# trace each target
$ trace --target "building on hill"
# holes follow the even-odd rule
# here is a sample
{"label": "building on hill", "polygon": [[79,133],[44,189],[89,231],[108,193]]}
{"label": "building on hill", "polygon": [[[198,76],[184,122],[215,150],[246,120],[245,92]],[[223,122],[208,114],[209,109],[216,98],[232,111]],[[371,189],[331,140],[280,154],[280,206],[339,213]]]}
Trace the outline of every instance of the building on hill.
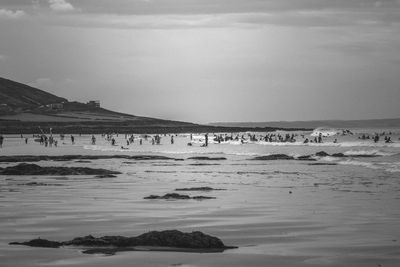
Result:
{"label": "building on hill", "polygon": [[100,108],[100,101],[98,100],[92,100],[88,102],[87,101],[87,105],[98,108]]}
{"label": "building on hill", "polygon": [[0,104],[0,112],[8,112],[12,110],[13,109],[6,104]]}
{"label": "building on hill", "polygon": [[63,109],[63,103],[52,103],[54,104],[49,104],[48,107],[53,110],[58,110]]}

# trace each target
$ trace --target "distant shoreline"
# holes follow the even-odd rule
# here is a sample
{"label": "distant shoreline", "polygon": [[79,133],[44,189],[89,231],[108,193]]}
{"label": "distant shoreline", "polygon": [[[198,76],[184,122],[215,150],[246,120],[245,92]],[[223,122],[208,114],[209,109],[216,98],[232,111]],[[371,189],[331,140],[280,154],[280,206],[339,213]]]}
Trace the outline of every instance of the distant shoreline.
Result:
{"label": "distant shoreline", "polygon": [[51,128],[53,133],[58,134],[69,134],[73,133],[90,134],[113,133],[152,134],[183,133],[203,133],[230,132],[234,133],[251,131],[252,132],[270,132],[278,130],[293,131],[311,131],[314,129],[306,128],[291,128],[269,127],[225,127],[205,125],[173,125],[169,124],[168,126],[143,125],[139,125],[135,122],[124,121],[114,122],[107,121],[101,122],[95,122],[91,121],[75,123],[67,122],[35,122],[0,120],[0,134],[36,134],[40,133],[39,127],[46,132]]}

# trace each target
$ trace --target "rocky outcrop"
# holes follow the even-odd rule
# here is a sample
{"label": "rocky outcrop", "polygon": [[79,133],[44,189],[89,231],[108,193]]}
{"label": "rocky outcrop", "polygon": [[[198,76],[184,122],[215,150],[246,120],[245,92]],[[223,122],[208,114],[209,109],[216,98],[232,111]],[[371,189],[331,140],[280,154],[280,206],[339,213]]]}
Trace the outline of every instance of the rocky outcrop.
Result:
{"label": "rocky outcrop", "polygon": [[21,155],[23,156],[0,156],[0,162],[27,162],[50,161],[74,161],[72,160],[79,161],[87,163],[88,160],[108,159],[112,159],[116,158],[132,160],[180,160],[178,159],[172,158],[164,156],[154,155],[136,155],[132,156],[128,155],[73,155],[51,156],[43,155],[37,156],[25,155],[27,156]]}
{"label": "rocky outcrop", "polygon": [[315,155],[320,157],[324,157],[328,156],[341,158],[358,157],[364,157],[368,158],[373,157],[378,157],[381,155],[371,154],[355,154],[347,155],[342,153],[338,153],[328,154],[328,153],[324,151],[319,151],[321,152],[317,152]]}
{"label": "rocky outcrop", "polygon": [[291,156],[284,154],[271,154],[273,155],[259,156],[252,159],[253,160],[294,160],[295,158]]}
{"label": "rocky outcrop", "polygon": [[20,186],[62,186],[62,184],[51,184],[40,182],[30,182],[26,183],[18,184]]}
{"label": "rocky outcrop", "polygon": [[189,188],[178,188],[174,190],[177,191],[204,191],[221,190],[226,190],[224,189],[217,189],[209,187],[193,187]]}
{"label": "rocky outcrop", "polygon": [[168,200],[175,199],[180,200],[193,199],[198,200],[211,199],[215,199],[215,197],[199,196],[190,197],[189,195],[185,195],[174,193],[169,193],[162,196],[155,195],[151,195],[143,198],[146,199],[164,199]]}
{"label": "rocky outcrop", "polygon": [[62,175],[107,175],[120,174],[120,172],[103,169],[98,169],[79,167],[42,167],[38,165],[34,164],[21,163],[15,166],[7,167],[0,171],[0,175]]}
{"label": "rocky outcrop", "polygon": [[318,152],[314,155],[321,157],[325,157],[330,155],[324,151],[319,151],[321,152]]}
{"label": "rocky outcrop", "polygon": [[201,156],[198,156],[194,157],[190,157],[187,159],[192,160],[212,160],[216,161],[221,160],[226,160],[226,158],[224,157],[213,157]]}
{"label": "rocky outcrop", "polygon": [[165,248],[190,249],[190,252],[221,252],[227,249],[237,248],[232,246],[226,246],[219,238],[197,231],[189,233],[185,233],[177,230],[167,230],[165,231],[152,231],[135,237],[113,236],[94,237],[91,235],[75,238],[69,241],[60,242],[43,239],[35,239],[25,242],[13,242],[9,245],[23,245],[35,247],[56,248],[63,246],[72,246],[87,247],[92,248],[84,251],[84,253],[101,253],[112,254],[118,251],[141,250],[134,247],[144,247],[142,246],[153,248],[148,250],[165,250]]}
{"label": "rocky outcrop", "polygon": [[39,239],[35,239],[25,242],[12,242],[8,244],[13,245],[23,245],[33,247],[53,248],[57,248],[63,245],[63,243],[62,242],[52,241],[47,240],[38,238]]}
{"label": "rocky outcrop", "polygon": [[312,155],[303,155],[305,156],[300,156],[296,158],[297,160],[308,161],[316,161],[316,159],[314,159]]}
{"label": "rocky outcrop", "polygon": [[338,165],[337,163],[323,162],[318,162],[314,163],[310,163],[307,165],[314,166],[331,166]]}

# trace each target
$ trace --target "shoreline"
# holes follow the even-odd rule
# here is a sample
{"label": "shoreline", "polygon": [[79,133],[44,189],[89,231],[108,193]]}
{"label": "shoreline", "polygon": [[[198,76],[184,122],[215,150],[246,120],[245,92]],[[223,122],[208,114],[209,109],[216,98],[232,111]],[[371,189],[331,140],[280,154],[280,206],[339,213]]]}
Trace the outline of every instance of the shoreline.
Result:
{"label": "shoreline", "polygon": [[45,129],[52,128],[53,134],[88,134],[117,133],[123,134],[127,133],[132,134],[158,134],[181,133],[202,133],[207,132],[211,133],[222,132],[230,132],[234,133],[241,132],[270,132],[279,130],[290,131],[311,131],[314,129],[302,128],[295,128],[261,127],[225,127],[201,125],[159,125],[139,125],[135,122],[126,121],[122,122],[117,122],[101,121],[97,122],[89,121],[77,123],[69,122],[28,122],[18,121],[0,120],[0,134],[35,134],[40,133],[39,127]]}

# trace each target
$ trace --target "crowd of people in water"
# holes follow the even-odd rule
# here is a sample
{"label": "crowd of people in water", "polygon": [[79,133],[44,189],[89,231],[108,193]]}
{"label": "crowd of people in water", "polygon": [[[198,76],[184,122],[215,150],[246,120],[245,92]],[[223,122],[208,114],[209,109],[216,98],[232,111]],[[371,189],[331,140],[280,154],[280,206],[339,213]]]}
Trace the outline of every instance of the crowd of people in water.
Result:
{"label": "crowd of people in water", "polygon": [[[313,137],[308,137],[303,134],[293,133],[284,133],[268,133],[261,135],[256,135],[255,133],[237,134],[214,134],[212,138],[213,142],[217,144],[224,143],[232,141],[236,141],[242,144],[249,143],[263,142],[276,143],[291,143],[300,142],[305,144],[312,143],[320,144],[325,142],[324,138],[329,138],[321,133]],[[125,134],[125,139],[122,144],[120,139],[116,138],[120,135],[117,133],[101,134],[101,137],[111,145],[114,146],[118,146],[122,149],[128,149],[128,147],[136,142],[137,144],[141,145],[146,142],[152,145],[161,145],[162,135],[152,135],[145,134],[143,135]],[[50,130],[49,134],[45,134],[42,130],[41,134],[32,135],[34,141],[46,147],[58,147],[60,142],[65,145],[65,134],[60,134],[58,140]],[[380,133],[374,133],[373,135],[365,134],[360,134],[357,139],[364,140],[369,140],[375,143],[380,142],[382,138],[385,143],[393,143],[392,138],[392,132],[382,132]],[[187,144],[189,147],[199,142],[201,147],[207,147],[209,144],[209,134],[197,135],[195,139],[192,134],[188,135],[190,140]],[[174,137],[178,134],[168,134],[171,146],[175,143]],[[91,145],[96,145],[97,139],[95,135],[91,135],[90,141]],[[0,147],[2,149],[5,138],[4,136],[0,134]],[[70,142],[73,146],[75,143],[75,135],[70,135]],[[21,140],[22,138],[27,145],[29,141],[29,138],[21,134]],[[335,137],[333,142],[331,137],[328,142],[338,143],[338,139]],[[167,133],[162,136],[167,137]],[[342,135],[347,135],[347,133]]]}
{"label": "crowd of people in water", "polygon": [[[381,133],[376,133],[372,136],[368,135],[369,134],[364,134],[361,136],[359,136],[359,139],[364,140],[371,140],[371,139],[375,142],[373,143],[377,143],[379,142],[381,137],[383,136],[385,144],[386,143],[393,143],[392,139],[391,138],[392,132],[387,132],[389,133],[383,132]],[[400,138],[399,139],[400,141]]]}

